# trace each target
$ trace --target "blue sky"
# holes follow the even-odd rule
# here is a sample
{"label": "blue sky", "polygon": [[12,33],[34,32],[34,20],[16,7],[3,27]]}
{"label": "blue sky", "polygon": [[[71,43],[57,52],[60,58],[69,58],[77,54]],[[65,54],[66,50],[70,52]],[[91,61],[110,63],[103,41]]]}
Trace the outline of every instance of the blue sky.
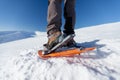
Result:
{"label": "blue sky", "polygon": [[[47,12],[48,0],[0,0],[0,31],[24,31],[22,30],[27,31],[44,31],[46,30],[47,20],[46,22]],[[78,28],[90,26],[102,24],[107,23],[115,22],[119,22],[120,20],[120,0],[76,0],[76,23],[75,27],[76,29]],[[63,22],[64,24],[64,19]]]}

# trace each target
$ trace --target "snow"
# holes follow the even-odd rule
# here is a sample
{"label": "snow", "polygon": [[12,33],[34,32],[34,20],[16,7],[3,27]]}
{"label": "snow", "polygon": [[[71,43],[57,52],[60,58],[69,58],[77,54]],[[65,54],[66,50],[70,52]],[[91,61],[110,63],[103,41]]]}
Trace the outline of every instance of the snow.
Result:
{"label": "snow", "polygon": [[[0,57],[1,55],[0,62],[0,80],[120,80],[120,30],[120,22],[115,22],[117,23],[112,23],[94,26],[83,28],[82,28],[75,30],[76,34],[76,35],[75,39],[78,44],[81,45],[88,47],[92,46],[96,46],[96,50],[90,52],[84,53],[78,56],[70,57],[52,58],[45,60],[42,59],[38,57],[37,52],[40,49],[42,49],[42,45],[46,42],[47,42],[46,33],[37,31],[33,33],[25,32],[18,32],[20,33],[19,35],[17,31],[9,32],[0,32]],[[17,36],[19,37],[12,37],[12,40],[11,37],[11,33],[12,35],[13,36]]]}
{"label": "snow", "polygon": [[3,43],[17,40],[26,38],[31,37],[36,34],[33,33],[35,32],[31,32],[19,31],[1,31],[0,34],[0,43]]}

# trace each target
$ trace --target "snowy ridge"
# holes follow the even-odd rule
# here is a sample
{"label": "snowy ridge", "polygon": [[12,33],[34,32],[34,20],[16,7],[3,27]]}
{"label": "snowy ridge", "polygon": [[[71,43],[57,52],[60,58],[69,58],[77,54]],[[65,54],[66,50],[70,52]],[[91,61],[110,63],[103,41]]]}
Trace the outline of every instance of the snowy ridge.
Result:
{"label": "snowy ridge", "polygon": [[0,43],[3,43],[13,41],[22,39],[31,37],[35,35],[35,33],[34,32],[30,32],[20,31],[1,31],[0,34]]}
{"label": "snowy ridge", "polygon": [[[97,46],[96,50],[86,53],[80,54],[82,55],[72,57],[52,58],[45,60],[39,58],[37,54],[38,49],[42,49],[42,45],[47,41],[46,35],[45,33],[37,32],[38,35],[34,37],[20,40],[8,43],[0,44],[0,50],[0,55],[3,56],[3,61],[1,58],[1,64],[3,63],[4,65],[0,65],[0,80],[120,80],[120,35],[119,37],[120,31],[120,23],[118,22],[119,23],[114,23],[101,25],[97,26],[89,27],[76,30],[76,35],[75,40],[77,41],[79,45],[82,45],[87,47],[92,46]],[[6,51],[6,48],[10,48],[10,49],[11,50]],[[4,61],[6,58],[6,65]],[[13,46],[11,49],[10,46],[12,45]]]}

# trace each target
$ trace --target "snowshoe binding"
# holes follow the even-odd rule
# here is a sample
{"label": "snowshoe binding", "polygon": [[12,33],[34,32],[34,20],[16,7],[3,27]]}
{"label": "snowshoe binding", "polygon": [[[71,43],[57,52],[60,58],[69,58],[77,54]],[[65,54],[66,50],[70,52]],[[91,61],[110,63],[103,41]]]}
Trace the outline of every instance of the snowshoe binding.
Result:
{"label": "snowshoe binding", "polygon": [[45,48],[42,52],[43,55],[51,54],[49,53],[53,52],[59,48],[62,47],[72,40],[73,40],[73,39],[75,35],[76,34],[72,34],[68,35],[63,34],[61,35],[60,33],[59,37],[55,38],[57,39],[53,41],[56,41],[51,43],[54,43],[56,43],[54,45],[52,44],[53,46],[52,45],[49,49],[49,46],[48,49],[46,45],[44,45],[44,47]]}

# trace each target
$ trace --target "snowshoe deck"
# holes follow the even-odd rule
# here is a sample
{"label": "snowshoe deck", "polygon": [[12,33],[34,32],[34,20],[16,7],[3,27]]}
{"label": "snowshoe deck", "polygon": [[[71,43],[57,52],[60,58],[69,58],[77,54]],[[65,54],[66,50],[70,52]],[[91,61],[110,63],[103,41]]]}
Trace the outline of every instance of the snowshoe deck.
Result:
{"label": "snowshoe deck", "polygon": [[42,50],[39,50],[38,52],[38,56],[41,58],[45,58],[58,57],[68,57],[72,56],[86,52],[91,51],[95,49],[95,47],[91,47],[89,48],[85,48],[81,50],[78,48],[77,48],[66,50],[55,52],[51,52],[50,54],[44,55],[42,54]]}

